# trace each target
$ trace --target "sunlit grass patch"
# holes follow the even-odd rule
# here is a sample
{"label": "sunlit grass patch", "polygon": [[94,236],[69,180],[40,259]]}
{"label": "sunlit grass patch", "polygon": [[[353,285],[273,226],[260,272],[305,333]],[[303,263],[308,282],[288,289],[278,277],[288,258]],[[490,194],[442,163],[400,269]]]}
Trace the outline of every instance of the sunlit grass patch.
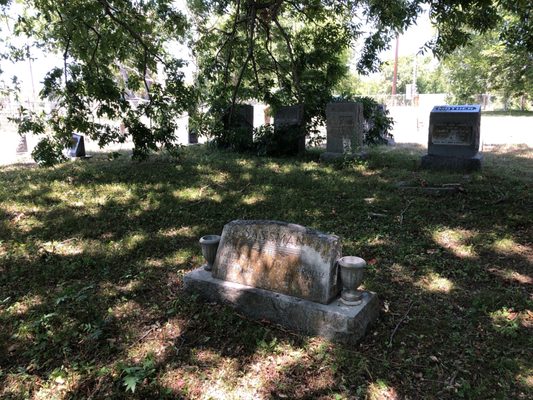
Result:
{"label": "sunlit grass patch", "polygon": [[523,374],[518,375],[517,378],[518,381],[523,383],[529,390],[533,391],[533,369],[529,369],[531,370],[527,371]]}
{"label": "sunlit grass patch", "polygon": [[[20,316],[25,314],[33,308],[39,306],[43,304],[43,299],[41,295],[28,295],[23,297],[23,298],[8,306],[5,311],[9,315],[13,315]],[[1,299],[7,303],[8,303],[10,298]],[[2,309],[0,307],[0,312]]]}
{"label": "sunlit grass patch", "polygon": [[463,258],[474,258],[478,256],[475,250],[472,240],[476,237],[476,233],[468,230],[460,229],[452,229],[446,228],[437,230],[433,233],[433,237],[436,243],[452,252],[458,257]]}
{"label": "sunlit grass patch", "polygon": [[196,228],[189,226],[182,226],[178,228],[176,227],[166,228],[159,231],[160,235],[167,238],[178,237],[196,238],[199,234]]}
{"label": "sunlit grass patch", "polygon": [[1,381],[0,388],[0,398],[11,399],[21,398],[22,399],[30,398],[33,391],[40,383],[40,379],[28,373],[22,372],[17,373],[9,373],[0,377]]}
{"label": "sunlit grass patch", "polygon": [[525,246],[518,243],[514,240],[510,238],[504,238],[493,241],[492,248],[495,252],[506,255],[522,255],[529,256],[533,262],[533,249]]}
{"label": "sunlit grass patch", "polygon": [[455,287],[453,282],[447,278],[443,277],[436,273],[430,273],[422,278],[417,282],[417,286],[422,288],[431,292],[446,293],[450,293]]}
{"label": "sunlit grass patch", "polygon": [[515,310],[504,307],[500,309],[489,314],[492,320],[493,328],[498,332],[505,336],[513,337],[516,336],[520,326],[520,320],[519,315]]}
{"label": "sunlit grass patch", "polygon": [[128,349],[128,358],[135,363],[139,363],[148,356],[153,357],[155,362],[163,362],[165,356],[176,351],[176,341],[183,332],[182,328],[184,321],[178,318],[172,318],[162,325],[156,324],[149,326],[145,326],[141,333],[138,343]]}
{"label": "sunlit grass patch", "polygon": [[251,206],[266,201],[266,197],[265,195],[260,193],[256,193],[256,194],[247,195],[243,197],[241,201],[242,201],[243,204]]}
{"label": "sunlit grass patch", "polygon": [[394,282],[403,283],[413,283],[414,279],[412,270],[399,263],[395,263],[389,268],[388,273],[390,277]]}
{"label": "sunlit grass patch", "polygon": [[503,269],[501,268],[492,267],[487,270],[491,273],[507,281],[514,282],[521,284],[533,285],[533,277],[528,275],[522,274],[518,272],[508,268]]}
{"label": "sunlit grass patch", "polygon": [[44,400],[55,399],[60,400],[69,398],[69,393],[79,384],[80,378],[80,374],[75,371],[63,368],[57,368],[50,374],[46,380],[42,382],[40,388],[34,395],[34,399],[39,400]]}
{"label": "sunlit grass patch", "polygon": [[367,393],[367,398],[370,400],[396,400],[400,399],[397,392],[395,388],[386,383],[386,381],[378,379],[378,380],[372,383],[368,386]]}
{"label": "sunlit grass patch", "polygon": [[161,268],[165,266],[170,267],[179,265],[184,263],[192,257],[192,253],[187,249],[179,249],[169,254],[162,258],[157,258],[153,257],[146,260],[146,264],[151,267]]}
{"label": "sunlit grass patch", "polygon": [[139,246],[143,243],[148,240],[148,236],[144,233],[140,233],[136,232],[138,233],[133,233],[128,235],[124,238],[122,240],[120,244],[123,247],[124,251],[129,251],[133,250]]}
{"label": "sunlit grass patch", "polygon": [[143,314],[143,308],[140,304],[133,300],[129,300],[127,301],[121,302],[114,306],[109,309],[109,313],[118,319],[130,319],[135,318]]}

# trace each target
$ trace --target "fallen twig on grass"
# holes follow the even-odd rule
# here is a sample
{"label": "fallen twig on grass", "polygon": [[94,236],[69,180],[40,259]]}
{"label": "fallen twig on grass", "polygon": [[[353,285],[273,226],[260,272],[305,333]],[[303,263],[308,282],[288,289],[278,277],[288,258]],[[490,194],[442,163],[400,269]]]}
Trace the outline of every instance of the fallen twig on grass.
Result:
{"label": "fallen twig on grass", "polygon": [[389,347],[393,346],[392,345],[393,340],[394,336],[399,328],[399,327],[404,320],[405,320],[409,313],[414,303],[415,302],[411,301],[409,307],[407,311],[400,320],[391,334],[389,342]]}
{"label": "fallen twig on grass", "polygon": [[402,211],[400,214],[399,221],[400,225],[404,224],[403,223],[404,215],[405,213],[409,208],[413,201],[412,200],[408,200],[407,205]]}
{"label": "fallen twig on grass", "polygon": [[368,212],[368,214],[369,218],[373,217],[384,218],[382,217],[387,217],[387,215],[386,214],[380,213]]}

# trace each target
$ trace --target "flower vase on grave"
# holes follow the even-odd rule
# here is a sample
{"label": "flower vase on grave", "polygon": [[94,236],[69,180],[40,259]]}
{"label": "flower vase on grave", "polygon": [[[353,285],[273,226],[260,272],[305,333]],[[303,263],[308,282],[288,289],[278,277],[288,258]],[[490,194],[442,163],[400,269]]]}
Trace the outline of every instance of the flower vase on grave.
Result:
{"label": "flower vase on grave", "polygon": [[216,257],[217,251],[221,237],[218,235],[207,235],[200,238],[199,242],[202,250],[202,253],[207,263],[204,267],[206,271],[211,271]]}
{"label": "flower vase on grave", "polygon": [[353,256],[346,256],[339,259],[338,263],[340,267],[341,281],[343,287],[340,300],[343,304],[352,306],[361,304],[362,300],[362,292],[357,290],[363,280],[366,263],[364,259]]}

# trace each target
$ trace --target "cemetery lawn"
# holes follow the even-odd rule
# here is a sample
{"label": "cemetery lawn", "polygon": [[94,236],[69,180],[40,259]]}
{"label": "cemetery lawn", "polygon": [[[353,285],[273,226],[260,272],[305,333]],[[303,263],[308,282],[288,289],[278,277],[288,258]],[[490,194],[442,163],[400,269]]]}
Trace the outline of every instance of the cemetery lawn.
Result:
{"label": "cemetery lawn", "polygon": [[[532,296],[533,156],[531,149],[518,147],[486,154],[483,172],[468,174],[420,171],[416,168],[424,149],[403,148],[374,150],[367,161],[326,165],[317,162],[315,152],[302,159],[275,159],[225,153],[200,147],[185,149],[179,162],[160,157],[145,163],[134,163],[123,157],[110,162],[102,156],[49,169],[21,166],[0,167],[0,399],[140,398],[241,399],[281,398],[292,399],[458,399],[533,399],[533,300]],[[299,336],[268,323],[248,320],[222,305],[206,304],[182,292],[183,275],[203,263],[197,239],[204,234],[220,234],[225,223],[235,219],[270,219],[294,222],[341,236],[345,254],[364,257],[369,265],[365,287],[379,294],[381,306],[380,317],[357,347]],[[426,188],[456,183],[437,193]]]}

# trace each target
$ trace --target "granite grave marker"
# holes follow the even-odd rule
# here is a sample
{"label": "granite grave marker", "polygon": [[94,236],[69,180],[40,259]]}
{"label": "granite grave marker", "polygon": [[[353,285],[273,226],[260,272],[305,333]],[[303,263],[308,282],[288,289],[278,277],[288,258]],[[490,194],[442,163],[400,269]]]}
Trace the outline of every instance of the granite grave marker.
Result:
{"label": "granite grave marker", "polygon": [[352,102],[333,102],[326,105],[326,122],[327,134],[326,153],[322,154],[325,159],[341,157],[347,154],[354,155],[358,149],[362,148],[364,136],[364,127],[363,104]]}
{"label": "granite grave marker", "polygon": [[254,319],[266,319],[302,333],[320,336],[353,344],[363,336],[369,324],[376,319],[379,312],[379,304],[376,294],[368,291],[361,292],[361,302],[353,305],[346,305],[340,301],[339,294],[342,287],[338,261],[342,255],[340,238],[298,225],[279,221],[237,220],[224,225],[212,272],[200,267],[184,276],[185,289],[210,301],[227,303],[242,313]]}
{"label": "granite grave marker", "polygon": [[68,152],[69,157],[75,158],[80,157],[86,157],[84,142],[84,135],[74,134],[72,136],[71,142],[71,146]]}
{"label": "granite grave marker", "polygon": [[17,144],[16,150],[16,154],[19,155],[24,154],[28,152],[28,148],[26,135],[21,135],[19,140]]}
{"label": "granite grave marker", "polygon": [[291,147],[287,149],[286,153],[289,154],[301,153],[305,151],[304,108],[302,104],[298,104],[296,105],[279,107],[274,115],[274,129],[282,135],[290,135],[294,134],[296,140],[286,140],[286,146]]}
{"label": "granite grave marker", "polygon": [[226,112],[223,117],[223,123],[225,129],[234,129],[236,128],[245,130],[251,138],[253,133],[254,119],[254,109],[252,105],[246,104],[235,104],[233,111],[233,115],[230,116],[230,107]]}
{"label": "granite grave marker", "polygon": [[449,105],[445,106],[435,106],[430,113],[430,117],[428,137],[428,154],[422,157],[422,168],[435,168],[476,170],[481,167],[482,156],[479,151],[480,139],[480,125],[481,111],[479,105]]}
{"label": "granite grave marker", "polygon": [[224,280],[261,288],[309,300],[327,304],[338,295],[337,269],[335,262],[341,255],[341,244],[339,238],[333,235],[328,235],[299,225],[273,221],[234,221],[225,225],[213,269],[213,277]]}

